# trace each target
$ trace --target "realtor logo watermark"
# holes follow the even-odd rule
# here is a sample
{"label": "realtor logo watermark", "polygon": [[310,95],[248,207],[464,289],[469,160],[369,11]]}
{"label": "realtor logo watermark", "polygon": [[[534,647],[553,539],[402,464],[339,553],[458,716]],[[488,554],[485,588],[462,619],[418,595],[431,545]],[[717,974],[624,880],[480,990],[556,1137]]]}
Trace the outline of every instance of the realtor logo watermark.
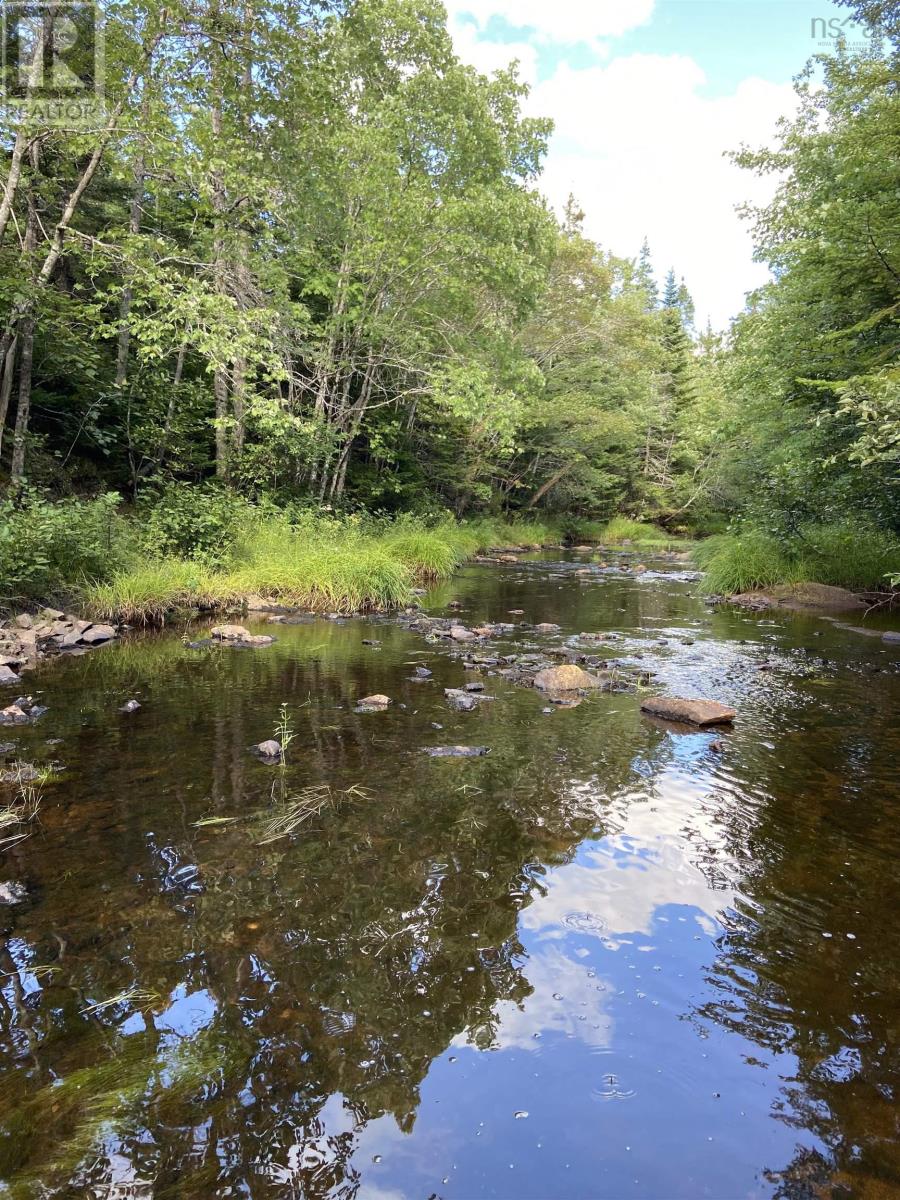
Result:
{"label": "realtor logo watermark", "polygon": [[859,24],[851,15],[842,19],[837,17],[828,18],[820,17],[812,18],[810,24],[810,36],[820,48],[834,49],[842,40],[848,49],[853,50],[868,48],[871,38],[876,34],[868,26]]}
{"label": "realtor logo watermark", "polygon": [[0,66],[0,102],[5,112],[38,125],[69,127],[95,123],[103,111],[104,89],[104,33],[103,14],[100,5],[83,0],[2,0],[2,62]]}

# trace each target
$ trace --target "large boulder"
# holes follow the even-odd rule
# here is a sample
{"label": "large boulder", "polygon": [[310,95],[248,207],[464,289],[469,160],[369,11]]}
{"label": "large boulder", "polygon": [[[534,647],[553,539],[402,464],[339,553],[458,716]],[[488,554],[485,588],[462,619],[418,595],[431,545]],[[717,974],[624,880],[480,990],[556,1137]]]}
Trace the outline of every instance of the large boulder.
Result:
{"label": "large boulder", "polygon": [[645,699],[641,705],[642,711],[661,719],[704,727],[732,723],[737,714],[735,709],[710,700],[658,696]]}
{"label": "large boulder", "polygon": [[534,679],[534,686],[540,690],[547,692],[580,692],[598,689],[602,686],[601,681],[576,665],[568,664],[546,668],[538,672]]}

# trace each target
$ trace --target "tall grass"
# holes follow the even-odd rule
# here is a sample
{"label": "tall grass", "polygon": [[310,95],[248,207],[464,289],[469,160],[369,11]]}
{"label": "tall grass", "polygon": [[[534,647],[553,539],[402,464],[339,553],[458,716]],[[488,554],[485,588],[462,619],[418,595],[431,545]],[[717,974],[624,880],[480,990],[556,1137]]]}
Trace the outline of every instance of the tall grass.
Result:
{"label": "tall grass", "polygon": [[411,518],[389,522],[248,511],[237,523],[228,544],[219,551],[221,566],[180,558],[141,561],[115,571],[109,580],[85,585],[82,596],[87,610],[98,616],[138,624],[161,624],[173,610],[188,608],[214,609],[240,604],[248,595],[258,595],[312,611],[349,612],[397,608],[409,600],[413,586],[449,577],[459,564],[482,549],[501,543],[536,544],[549,539],[549,527],[540,523],[475,522],[461,525],[448,520],[432,527]]}
{"label": "tall grass", "polygon": [[600,540],[605,543],[619,543],[625,541],[639,542],[644,545],[667,545],[674,542],[673,538],[658,526],[624,517],[615,517],[605,526],[600,536]]}
{"label": "tall grass", "polygon": [[860,590],[890,590],[889,577],[900,570],[900,539],[888,532],[869,525],[842,523],[806,526],[788,540],[751,527],[737,533],[717,535],[699,544],[695,551],[696,562],[706,573],[706,590],[715,593],[731,594],[777,586],[812,582]]}

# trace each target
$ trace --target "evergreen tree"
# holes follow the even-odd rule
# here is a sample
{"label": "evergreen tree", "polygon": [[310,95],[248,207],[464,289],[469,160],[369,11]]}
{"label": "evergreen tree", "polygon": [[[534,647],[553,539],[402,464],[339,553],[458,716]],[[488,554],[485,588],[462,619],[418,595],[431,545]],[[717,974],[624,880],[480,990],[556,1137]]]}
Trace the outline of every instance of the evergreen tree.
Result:
{"label": "evergreen tree", "polygon": [[662,307],[665,309],[675,309],[679,308],[679,290],[676,280],[674,268],[670,268],[667,274],[665,284],[662,301]]}
{"label": "evergreen tree", "polygon": [[680,311],[683,325],[686,331],[690,332],[693,330],[695,318],[695,305],[692,297],[686,285],[684,277],[682,277],[678,288],[677,297],[677,305]]}
{"label": "evergreen tree", "polygon": [[653,269],[649,244],[645,235],[642,243],[637,266],[637,284],[646,294],[647,300],[646,307],[649,312],[658,308],[658,288]]}

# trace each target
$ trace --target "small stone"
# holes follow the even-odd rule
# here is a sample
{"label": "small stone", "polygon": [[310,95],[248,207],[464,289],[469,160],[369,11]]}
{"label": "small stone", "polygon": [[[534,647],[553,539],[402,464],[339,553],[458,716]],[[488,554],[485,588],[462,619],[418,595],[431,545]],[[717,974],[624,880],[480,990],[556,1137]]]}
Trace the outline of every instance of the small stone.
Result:
{"label": "small stone", "polygon": [[267,761],[280,761],[283,756],[283,749],[281,743],[273,738],[257,745],[254,749],[258,756]]}
{"label": "small stone", "polygon": [[559,632],[561,627],[553,623],[546,622],[536,625],[535,628],[536,632],[543,633],[550,633]]}
{"label": "small stone", "polygon": [[28,613],[20,613],[15,618],[15,625],[22,630],[30,630],[33,625],[33,619]]}
{"label": "small stone", "polygon": [[372,647],[378,647],[382,644],[380,641],[373,639],[362,639],[362,645]]}
{"label": "small stone", "polygon": [[478,705],[477,699],[460,689],[445,689],[445,695],[450,706],[457,711],[465,712],[474,710]]}
{"label": "small stone", "polygon": [[9,882],[0,882],[0,904],[7,905],[13,905],[21,903],[27,898],[27,891],[24,885],[16,881]]}
{"label": "small stone", "polygon": [[433,672],[427,668],[419,666],[415,668],[415,675],[421,679],[427,679],[433,677]]}
{"label": "small stone", "polygon": [[19,677],[8,665],[0,665],[0,684],[18,684],[20,681]]}
{"label": "small stone", "polygon": [[0,771],[0,783],[17,785],[35,782],[39,777],[39,773],[33,764],[25,762],[16,762],[10,767]]}
{"label": "small stone", "polygon": [[469,693],[479,693],[484,691],[485,686],[483,682],[475,681],[466,684],[464,690]]}
{"label": "small stone", "polygon": [[125,704],[120,707],[119,711],[125,714],[130,714],[138,711],[143,706],[135,699],[130,699]]}
{"label": "small stone", "polygon": [[381,694],[377,694],[363,698],[358,701],[358,709],[386,709],[393,703],[392,699],[385,695]]}
{"label": "small stone", "polygon": [[16,703],[0,711],[0,725],[20,725],[28,723],[29,717],[27,713],[20,707]]}
{"label": "small stone", "polygon": [[476,634],[462,626],[453,626],[450,630],[450,637],[454,640],[460,642],[466,642],[476,640]]}

